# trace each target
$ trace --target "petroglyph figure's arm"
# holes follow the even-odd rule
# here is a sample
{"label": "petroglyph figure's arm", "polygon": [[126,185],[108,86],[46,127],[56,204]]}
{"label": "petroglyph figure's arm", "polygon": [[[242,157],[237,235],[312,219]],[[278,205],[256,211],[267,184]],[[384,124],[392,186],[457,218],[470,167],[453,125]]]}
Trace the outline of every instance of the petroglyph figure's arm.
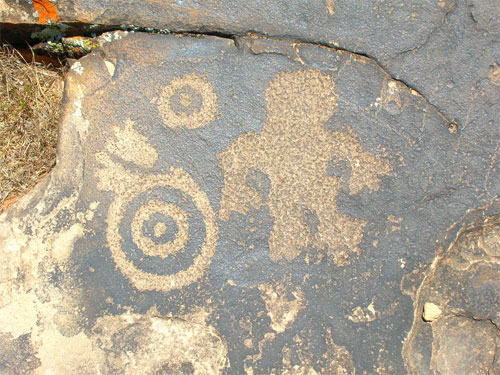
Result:
{"label": "petroglyph figure's arm", "polygon": [[351,176],[349,182],[349,187],[351,194],[358,194],[365,186],[371,191],[377,190],[379,186],[380,180],[379,176],[386,175],[391,171],[391,167],[388,161],[381,156],[365,151],[361,142],[354,135],[349,132],[333,132],[328,143],[332,156],[341,159],[348,161],[351,168]]}

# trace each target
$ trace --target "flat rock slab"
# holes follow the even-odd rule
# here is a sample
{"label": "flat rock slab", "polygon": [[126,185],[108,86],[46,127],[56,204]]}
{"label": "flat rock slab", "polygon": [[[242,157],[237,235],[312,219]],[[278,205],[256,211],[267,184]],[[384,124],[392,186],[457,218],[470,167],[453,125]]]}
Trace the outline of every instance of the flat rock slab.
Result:
{"label": "flat rock slab", "polygon": [[408,50],[422,41],[424,36],[441,24],[442,19],[453,6],[455,0],[445,0],[425,2],[418,0],[401,1],[391,0],[378,4],[340,0],[274,0],[269,2],[236,0],[231,1],[209,0],[124,0],[119,2],[112,0],[33,0],[0,0],[0,22],[17,24],[22,23],[76,23],[110,25],[130,25],[175,31],[209,31],[241,34],[251,31],[272,36],[293,36],[298,38],[342,45],[348,48],[373,51],[377,50],[387,55]]}
{"label": "flat rock slab", "polygon": [[[73,65],[66,79],[57,166],[41,185],[0,218],[0,339],[0,368],[5,374],[392,374],[457,374],[456,368],[480,375],[499,370],[493,348],[498,348],[498,276],[499,242],[498,238],[499,189],[498,140],[492,139],[497,121],[458,131],[420,93],[395,80],[370,58],[317,45],[260,38],[186,37],[117,32],[108,35],[111,42]],[[473,330],[480,353],[463,363],[453,362],[452,344],[460,342],[461,328]],[[471,224],[489,231],[470,240],[453,243],[462,228]],[[472,278],[464,298],[453,295],[453,280]],[[446,262],[460,252],[463,265],[450,268]],[[470,252],[479,256],[484,251],[484,271]]]}
{"label": "flat rock slab", "polygon": [[[271,1],[241,0],[224,1],[216,0],[56,0],[0,0],[0,28],[9,41],[26,32],[26,25],[41,24],[39,36],[43,38],[53,37],[73,26],[92,25],[117,28],[124,25],[175,32],[212,33],[234,36],[253,34],[330,46],[372,57],[394,77],[401,80],[424,95],[452,125],[466,128],[470,126],[484,128],[490,121],[498,124],[500,93],[500,0],[387,0],[379,2],[342,0],[275,0]],[[61,25],[46,27],[48,23]]]}

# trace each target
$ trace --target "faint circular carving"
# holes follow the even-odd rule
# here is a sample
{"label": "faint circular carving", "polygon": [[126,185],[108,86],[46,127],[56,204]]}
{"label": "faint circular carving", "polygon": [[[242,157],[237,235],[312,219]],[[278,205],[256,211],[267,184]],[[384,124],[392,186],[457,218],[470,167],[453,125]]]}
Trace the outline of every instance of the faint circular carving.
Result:
{"label": "faint circular carving", "polygon": [[174,78],[163,90],[157,102],[159,111],[166,126],[173,128],[182,127],[190,129],[194,129],[205,126],[214,120],[217,108],[217,97],[212,85],[205,76],[192,73],[180,77]]}

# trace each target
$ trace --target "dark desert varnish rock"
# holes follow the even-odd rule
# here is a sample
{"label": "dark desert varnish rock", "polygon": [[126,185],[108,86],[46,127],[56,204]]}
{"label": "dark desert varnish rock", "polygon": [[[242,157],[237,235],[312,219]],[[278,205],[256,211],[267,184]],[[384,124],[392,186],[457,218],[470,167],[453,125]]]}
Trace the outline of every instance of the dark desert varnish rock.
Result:
{"label": "dark desert varnish rock", "polygon": [[[371,58],[310,43],[254,37],[236,38],[173,36],[117,32],[106,35],[110,42],[74,64],[67,75],[57,165],[45,181],[0,218],[0,339],[0,369],[8,374],[295,374],[454,374],[458,372],[483,374],[498,370],[494,349],[498,344],[498,237],[499,187],[498,120],[499,81],[494,51],[486,52],[479,68],[451,66],[422,81],[415,72],[413,89],[397,80]],[[463,5],[442,3],[431,15],[440,21],[426,44],[406,54],[417,54],[433,45],[444,28],[441,9],[448,9],[450,21]],[[215,12],[212,20],[192,10],[192,23],[238,24],[229,12]],[[140,7],[130,0],[122,8],[138,9],[136,16],[152,20],[151,9],[163,9],[159,1]],[[319,20],[343,15],[342,2],[325,1]],[[447,90],[447,74],[469,68],[475,71],[465,77],[457,76],[447,102],[439,90]],[[359,44],[391,55],[387,35],[374,33],[378,47],[360,39]],[[275,22],[267,32],[303,29]],[[406,71],[404,55],[393,56],[394,66]],[[471,354],[466,361],[456,362],[452,349]],[[63,20],[65,3],[55,3]],[[322,41],[311,29],[308,39]],[[432,16],[417,12],[416,21]],[[497,22],[476,16],[476,22]],[[460,112],[464,103],[472,104],[466,112]]]}

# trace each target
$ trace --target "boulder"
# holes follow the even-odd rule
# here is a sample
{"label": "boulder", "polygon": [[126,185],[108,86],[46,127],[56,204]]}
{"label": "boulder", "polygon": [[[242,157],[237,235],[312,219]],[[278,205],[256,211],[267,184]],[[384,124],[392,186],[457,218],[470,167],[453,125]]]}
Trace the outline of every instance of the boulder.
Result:
{"label": "boulder", "polygon": [[[313,27],[310,36],[302,41],[253,36],[238,37],[170,35],[118,32],[106,34],[104,46],[74,63],[66,77],[57,164],[51,175],[0,218],[0,334],[5,345],[0,349],[0,369],[8,374],[376,374],[456,374],[461,369],[474,369],[478,375],[498,370],[494,361],[498,340],[498,230],[475,240],[480,249],[456,267],[447,266],[463,241],[463,228],[498,228],[499,194],[498,93],[495,70],[477,70],[484,78],[458,77],[456,81],[474,83],[474,105],[457,122],[414,88],[395,78],[375,59],[324,45]],[[245,20],[232,15],[223,2],[211,9],[213,21],[204,14],[181,17],[185,4],[165,6],[152,1],[141,7],[131,1],[121,4],[134,17],[151,20],[164,14],[197,23],[255,28],[250,22],[264,23],[279,11],[279,2],[259,9],[267,18],[259,22],[246,3]],[[321,20],[342,15],[346,8],[329,1],[321,4],[317,33],[328,33]],[[480,352],[466,363],[456,361],[452,347],[466,337],[463,332],[473,332],[471,342],[462,344],[459,353]],[[117,2],[107,10],[89,2],[86,12],[117,21]],[[424,304],[433,303],[442,313],[422,320]],[[269,21],[269,35],[277,28],[302,30],[296,25]],[[440,83],[443,75],[419,81],[423,88]],[[466,292],[457,297],[452,291],[462,283],[469,286]],[[393,10],[402,27],[410,27],[406,17]],[[292,23],[286,12],[296,13],[292,2],[280,16]],[[372,35],[395,49],[385,33]],[[355,14],[376,15],[375,7]],[[160,13],[171,6],[180,12]],[[481,251],[489,256],[479,264]],[[57,2],[60,9],[73,2]],[[304,29],[314,21],[304,18]],[[360,44],[378,48],[365,39]],[[441,12],[430,12],[441,21]]]}

